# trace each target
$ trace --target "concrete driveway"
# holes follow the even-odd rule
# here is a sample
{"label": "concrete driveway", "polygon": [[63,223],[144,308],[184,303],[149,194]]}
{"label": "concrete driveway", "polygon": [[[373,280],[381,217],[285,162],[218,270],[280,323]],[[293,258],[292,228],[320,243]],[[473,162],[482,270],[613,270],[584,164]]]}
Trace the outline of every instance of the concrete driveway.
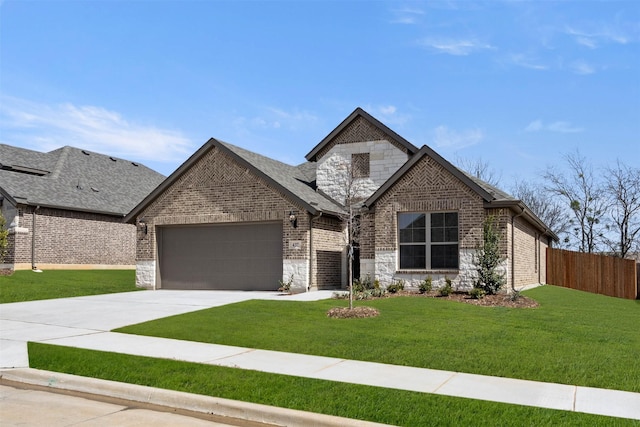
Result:
{"label": "concrete driveway", "polygon": [[282,295],[276,292],[208,291],[184,291],[158,290],[121,293],[5,304],[0,305],[0,368],[28,367],[27,341],[39,341],[99,333],[125,326],[165,317],[254,299],[271,300],[287,300],[308,301],[330,298],[332,291],[321,291],[292,295]]}

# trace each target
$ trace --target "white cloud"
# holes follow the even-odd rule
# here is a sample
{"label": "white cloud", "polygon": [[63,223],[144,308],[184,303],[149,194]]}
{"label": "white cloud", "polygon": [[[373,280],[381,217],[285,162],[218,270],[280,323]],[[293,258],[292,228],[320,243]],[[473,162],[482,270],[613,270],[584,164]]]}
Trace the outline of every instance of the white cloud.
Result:
{"label": "white cloud", "polygon": [[397,107],[393,105],[389,104],[390,105],[380,105],[376,106],[368,105],[364,106],[365,110],[384,123],[388,125],[402,125],[409,121],[410,116],[405,114],[399,113]]}
{"label": "white cloud", "polygon": [[496,49],[489,44],[472,39],[458,39],[436,38],[426,38],[419,41],[419,45],[439,53],[443,53],[458,56],[465,56],[475,52],[490,49]]}
{"label": "white cloud", "polygon": [[146,161],[173,162],[177,158],[193,152],[193,143],[178,131],[135,123],[126,119],[119,113],[95,106],[77,106],[70,103],[50,105],[4,96],[0,108],[0,123],[3,129],[2,143],[23,146],[46,151],[69,145],[115,156]]}
{"label": "white cloud", "polygon": [[391,21],[392,24],[403,24],[408,25],[417,24],[418,20],[425,12],[420,9],[404,8],[402,9],[392,10],[394,17]]}
{"label": "white cloud", "polygon": [[250,129],[268,130],[285,128],[283,129],[294,130],[304,129],[318,121],[318,117],[315,115],[306,111],[301,111],[297,110],[287,111],[283,109],[275,107],[265,107],[257,116],[253,117],[238,116],[232,120],[233,125],[244,134],[248,134]]}
{"label": "white cloud", "polygon": [[588,31],[580,30],[572,27],[568,27],[565,29],[565,33],[574,39],[575,42],[590,49],[594,49],[605,43],[609,43],[626,44],[630,42],[630,38],[619,29],[613,29],[607,26],[602,26],[596,30]]}
{"label": "white cloud", "polygon": [[452,130],[445,126],[440,125],[434,131],[434,144],[439,148],[447,148],[458,149],[474,145],[483,140],[484,135],[481,129],[474,129],[463,131],[458,131]]}
{"label": "white cloud", "polygon": [[525,132],[531,132],[546,131],[562,133],[579,133],[584,131],[584,129],[573,125],[569,122],[563,121],[557,121],[549,124],[545,124],[542,120],[538,119],[531,122],[524,128]]}
{"label": "white cloud", "polygon": [[581,60],[577,60],[579,61],[575,61],[570,64],[570,68],[574,73],[582,75],[587,75],[595,73],[596,71],[595,67]]}
{"label": "white cloud", "polygon": [[550,68],[546,65],[540,64],[537,60],[528,56],[524,54],[512,54],[510,57],[511,62],[516,65],[522,67],[530,69],[539,70],[547,70]]}

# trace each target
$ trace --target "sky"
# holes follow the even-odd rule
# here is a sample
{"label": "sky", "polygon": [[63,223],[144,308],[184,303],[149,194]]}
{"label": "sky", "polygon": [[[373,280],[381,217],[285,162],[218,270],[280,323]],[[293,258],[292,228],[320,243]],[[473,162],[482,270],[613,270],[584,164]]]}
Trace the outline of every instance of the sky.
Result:
{"label": "sky", "polygon": [[562,171],[563,156],[576,150],[597,168],[621,162],[640,167],[640,1],[370,1],[126,1],[0,0],[0,143],[46,152],[69,145],[142,163],[168,176],[212,136],[289,164],[296,164],[357,107],[361,107],[416,146],[428,145],[450,161],[484,161],[500,176],[500,186],[508,191],[515,180],[536,181],[548,167]]}

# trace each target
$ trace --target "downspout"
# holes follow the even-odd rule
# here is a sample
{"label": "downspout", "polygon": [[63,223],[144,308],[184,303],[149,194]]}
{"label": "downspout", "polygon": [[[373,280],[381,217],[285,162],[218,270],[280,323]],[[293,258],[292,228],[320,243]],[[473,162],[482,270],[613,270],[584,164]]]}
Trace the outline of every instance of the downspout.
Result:
{"label": "downspout", "polygon": [[31,252],[32,270],[34,271],[38,271],[35,261],[36,257],[36,251],[35,247],[36,241],[36,211],[39,210],[40,206],[39,205],[35,207],[35,208],[32,215],[32,243]]}
{"label": "downspout", "polygon": [[520,216],[524,215],[525,211],[523,208],[520,213],[511,217],[512,234],[511,245],[511,287],[513,292],[516,293],[515,284],[515,219]]}
{"label": "downspout", "polygon": [[311,290],[313,278],[313,260],[314,256],[313,245],[313,221],[317,220],[322,216],[322,212],[319,212],[316,216],[312,216],[309,212],[309,219],[310,217],[309,226],[309,274],[308,279],[307,292]]}

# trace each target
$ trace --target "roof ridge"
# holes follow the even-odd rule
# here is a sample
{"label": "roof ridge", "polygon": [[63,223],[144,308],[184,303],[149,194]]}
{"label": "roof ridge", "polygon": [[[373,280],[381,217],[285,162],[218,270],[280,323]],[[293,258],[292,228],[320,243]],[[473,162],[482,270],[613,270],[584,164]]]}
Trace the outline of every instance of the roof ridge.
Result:
{"label": "roof ridge", "polygon": [[[56,165],[50,176],[50,179],[57,179],[59,176],[68,157],[70,150],[71,146],[65,146],[53,151],[59,150],[61,150],[57,160]],[[50,154],[54,151],[52,152],[48,153]]]}

